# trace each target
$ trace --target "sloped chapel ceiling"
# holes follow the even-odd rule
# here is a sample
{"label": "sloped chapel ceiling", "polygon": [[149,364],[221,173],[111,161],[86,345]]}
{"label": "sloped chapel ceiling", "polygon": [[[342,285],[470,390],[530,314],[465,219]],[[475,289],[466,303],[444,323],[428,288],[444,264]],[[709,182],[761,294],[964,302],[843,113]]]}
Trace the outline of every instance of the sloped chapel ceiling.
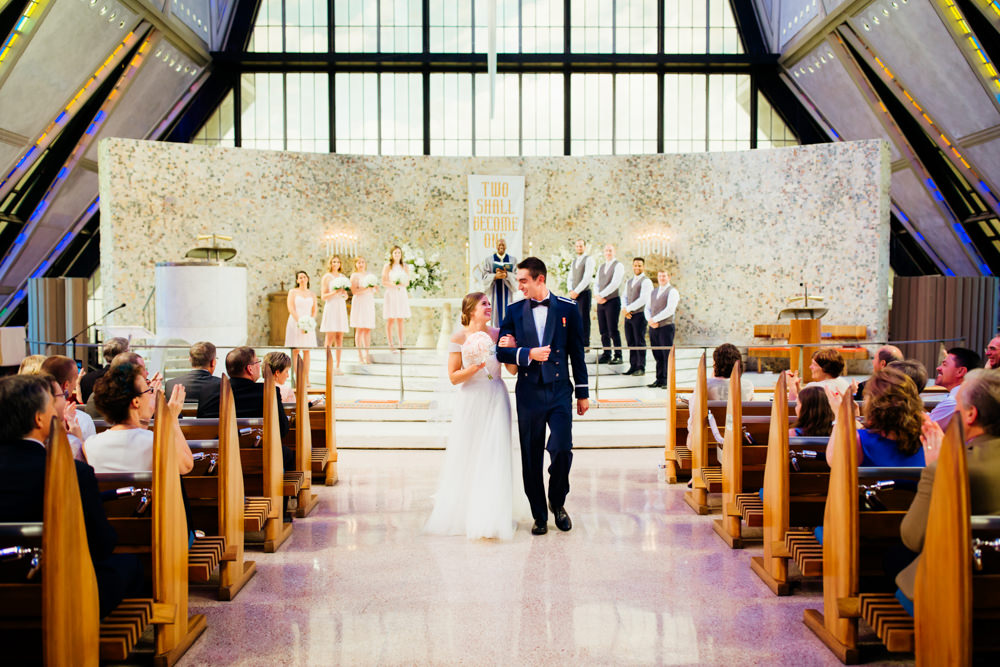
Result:
{"label": "sloped chapel ceiling", "polygon": [[[895,216],[923,246],[942,273],[961,275],[989,274],[999,272],[1000,243],[995,230],[1000,180],[1000,88],[988,47],[1000,43],[1000,6],[984,0],[754,0],[754,7],[770,45],[779,52],[785,79],[833,140],[884,138],[892,146],[893,173],[891,194]],[[940,182],[946,177],[956,181],[951,193]]]}

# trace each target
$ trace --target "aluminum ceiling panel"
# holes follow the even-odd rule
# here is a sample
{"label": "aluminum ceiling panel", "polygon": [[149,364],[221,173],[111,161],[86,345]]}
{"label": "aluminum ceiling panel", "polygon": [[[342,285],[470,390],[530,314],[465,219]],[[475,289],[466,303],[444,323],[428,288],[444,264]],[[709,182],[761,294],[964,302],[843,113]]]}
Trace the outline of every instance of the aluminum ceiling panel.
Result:
{"label": "aluminum ceiling panel", "polygon": [[194,84],[199,71],[189,59],[181,55],[181,51],[162,38],[152,45],[145,59],[113,111],[102,126],[97,137],[89,146],[85,157],[97,161],[99,140],[106,137],[118,137],[142,139],[147,138],[148,134],[190,86]]}
{"label": "aluminum ceiling panel", "polygon": [[55,246],[69,230],[94,199],[98,190],[98,174],[79,166],[66,177],[66,183],[62,186],[17,258],[6,275],[3,282],[5,286],[14,287],[27,280],[40,262],[44,261]]}
{"label": "aluminum ceiling panel", "polygon": [[989,141],[970,146],[963,146],[961,150],[987,182],[988,187],[1000,197],[1000,138]]}
{"label": "aluminum ceiling panel", "polygon": [[788,69],[788,76],[805,94],[833,126],[837,133],[845,140],[856,140],[880,138],[889,142],[892,162],[900,159],[901,154],[893,138],[883,126],[875,112],[871,110],[866,99],[860,92],[846,69],[835,56],[835,51],[824,42],[816,49]]}
{"label": "aluminum ceiling panel", "polygon": [[[50,9],[22,56],[18,60],[0,91],[0,128],[27,136],[33,141],[103,62],[113,50],[138,23],[136,15],[111,2],[93,6],[79,0],[60,0]],[[110,5],[117,8],[100,15],[100,8]],[[116,15],[113,22],[107,21],[112,12]],[[125,20],[124,28],[119,26]]]}
{"label": "aluminum ceiling panel", "polygon": [[823,0],[823,6],[827,14],[831,13],[842,5],[844,5],[851,0]]}
{"label": "aluminum ceiling panel", "polygon": [[170,13],[191,29],[204,43],[206,47],[211,43],[211,24],[209,0],[170,0]]}
{"label": "aluminum ceiling panel", "polygon": [[969,65],[929,1],[898,3],[895,9],[888,0],[878,0],[850,20],[857,34],[871,46],[903,86],[929,114],[954,139],[1000,124],[1000,114],[976,74]]}
{"label": "aluminum ceiling panel", "polygon": [[783,48],[787,44],[820,13],[819,0],[780,0],[778,23],[778,35],[780,47]]}
{"label": "aluminum ceiling panel", "polygon": [[910,168],[892,173],[891,197],[909,217],[911,224],[923,236],[927,243],[956,275],[976,276],[981,274],[969,258],[951,228],[951,220],[947,218],[932,198],[931,194]]}

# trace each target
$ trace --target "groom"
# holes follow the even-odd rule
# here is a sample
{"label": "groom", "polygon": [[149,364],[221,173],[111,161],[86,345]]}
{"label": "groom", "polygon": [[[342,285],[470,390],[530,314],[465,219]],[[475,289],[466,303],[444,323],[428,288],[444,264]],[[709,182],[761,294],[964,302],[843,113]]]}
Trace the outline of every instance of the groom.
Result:
{"label": "groom", "polygon": [[[543,476],[544,450],[548,448],[550,456],[548,500],[558,529],[569,531],[573,525],[563,505],[569,490],[568,476],[572,460],[572,402],[574,387],[570,380],[568,360],[572,366],[578,415],[583,415],[589,407],[587,367],[585,363],[581,316],[573,300],[550,294],[546,284],[546,266],[538,258],[528,257],[517,265],[517,284],[526,299],[509,307],[500,328],[499,337],[513,336],[516,347],[497,347],[497,357],[500,362],[518,365],[518,377],[515,390],[522,460],[523,482],[534,520],[532,535],[546,534],[548,517]],[[551,433],[546,447],[545,441],[546,425]]]}

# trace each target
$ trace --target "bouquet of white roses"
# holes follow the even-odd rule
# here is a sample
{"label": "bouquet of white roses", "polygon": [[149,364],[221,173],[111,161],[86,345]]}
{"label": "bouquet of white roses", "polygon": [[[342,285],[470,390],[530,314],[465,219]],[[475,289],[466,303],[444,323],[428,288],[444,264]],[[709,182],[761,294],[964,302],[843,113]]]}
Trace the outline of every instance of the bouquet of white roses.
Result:
{"label": "bouquet of white roses", "polygon": [[391,283],[396,286],[405,285],[409,283],[407,276],[405,271],[401,269],[393,269],[389,274],[389,278]]}
{"label": "bouquet of white roses", "polygon": [[304,315],[298,319],[297,324],[298,328],[305,334],[310,334],[315,331],[317,324],[314,318],[308,315]]}
{"label": "bouquet of white roses", "polygon": [[[485,332],[475,332],[468,336],[463,346],[463,350],[467,351],[469,360],[473,364],[477,365],[484,362],[491,356],[495,356],[496,345],[490,336]],[[487,369],[487,375],[490,380],[494,379]]]}
{"label": "bouquet of white roses", "polygon": [[416,290],[422,290],[429,294],[438,293],[443,287],[443,282],[447,273],[436,254],[426,258],[422,250],[412,248],[405,244],[402,247],[404,259],[409,269],[409,288]]}
{"label": "bouquet of white roses", "polygon": [[330,286],[333,291],[341,290],[346,293],[350,287],[350,281],[347,277],[343,276],[338,276],[331,281]]}
{"label": "bouquet of white roses", "polygon": [[373,288],[378,286],[378,282],[373,274],[367,274],[361,282],[361,286],[365,288]]}

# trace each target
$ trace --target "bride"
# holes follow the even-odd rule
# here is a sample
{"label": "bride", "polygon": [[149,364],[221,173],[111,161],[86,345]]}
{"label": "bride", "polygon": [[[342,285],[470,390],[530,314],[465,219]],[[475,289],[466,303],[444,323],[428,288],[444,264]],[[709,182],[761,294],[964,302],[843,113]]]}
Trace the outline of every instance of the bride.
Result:
{"label": "bride", "polygon": [[[433,511],[424,529],[425,533],[441,535],[465,535],[471,539],[486,538],[511,539],[516,529],[516,521],[529,515],[526,499],[521,491],[520,452],[513,446],[510,403],[506,386],[500,376],[500,365],[493,353],[477,364],[476,350],[484,340],[476,333],[485,333],[496,344],[498,329],[489,326],[492,310],[488,297],[479,291],[464,297],[462,305],[462,329],[453,336],[449,345],[448,373],[451,383],[459,386],[453,408],[453,417]],[[507,369],[516,374],[516,369],[512,366]]]}

